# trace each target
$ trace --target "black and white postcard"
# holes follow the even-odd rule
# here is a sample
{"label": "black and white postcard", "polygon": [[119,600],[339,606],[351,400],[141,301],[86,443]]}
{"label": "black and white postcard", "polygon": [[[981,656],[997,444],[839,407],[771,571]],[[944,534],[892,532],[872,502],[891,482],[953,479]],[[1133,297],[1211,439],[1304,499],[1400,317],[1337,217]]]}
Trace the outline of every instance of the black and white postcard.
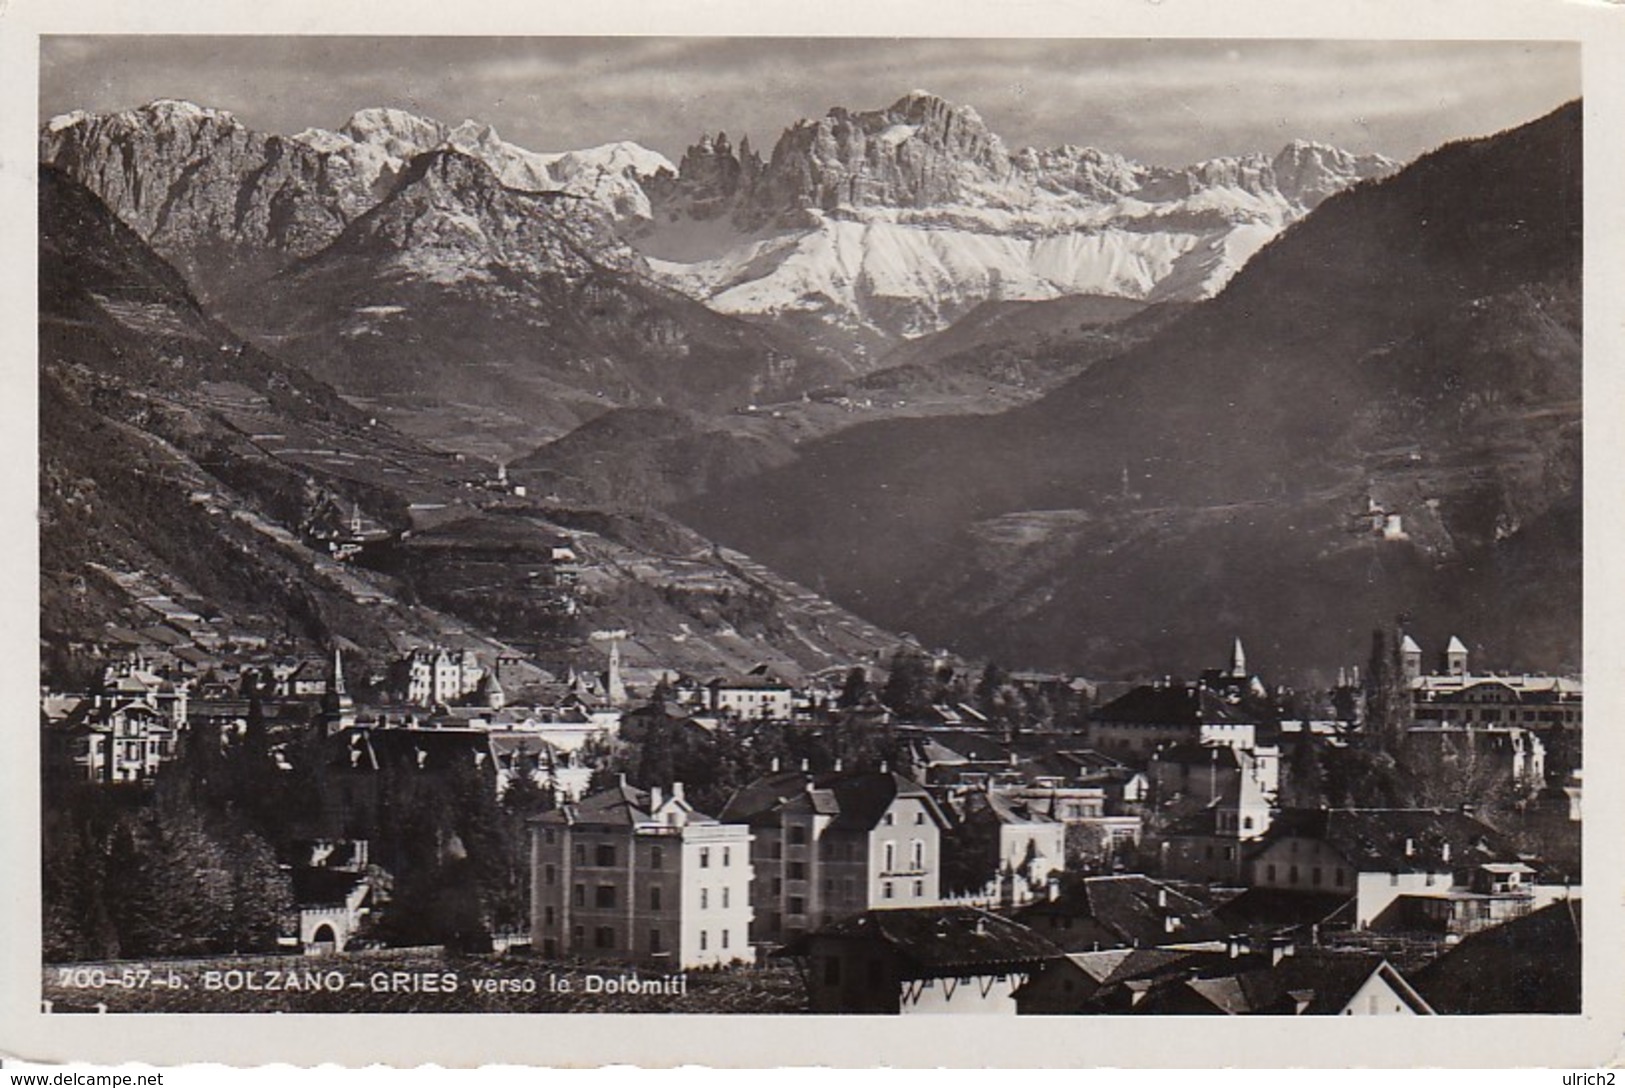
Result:
{"label": "black and white postcard", "polygon": [[[514,9],[400,20],[342,12],[11,11],[5,157],[17,522],[6,802],[17,944],[2,1053],[26,1059],[714,1064],[1601,1064],[1620,1038],[1618,641],[1610,636],[1611,413],[1618,400],[1619,212],[1600,199],[1618,155],[1618,14],[1582,6],[1365,5],[1315,22],[1283,5],[1164,6],[1136,12],[1007,8],[771,13],[615,5],[566,17]],[[1217,1032],[1170,1053],[1163,1017],[1245,1017]]]}

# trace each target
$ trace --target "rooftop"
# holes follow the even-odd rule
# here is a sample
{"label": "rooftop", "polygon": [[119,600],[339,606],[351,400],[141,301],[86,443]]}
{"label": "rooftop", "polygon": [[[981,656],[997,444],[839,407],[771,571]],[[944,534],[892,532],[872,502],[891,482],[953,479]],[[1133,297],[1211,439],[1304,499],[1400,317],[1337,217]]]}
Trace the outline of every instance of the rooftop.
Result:
{"label": "rooftop", "polygon": [[871,910],[795,938],[783,952],[792,956],[807,955],[816,943],[827,941],[872,941],[888,945],[902,961],[904,978],[948,977],[1031,967],[1063,955],[1059,948],[1022,924],[978,908],[962,906],[927,907]]}

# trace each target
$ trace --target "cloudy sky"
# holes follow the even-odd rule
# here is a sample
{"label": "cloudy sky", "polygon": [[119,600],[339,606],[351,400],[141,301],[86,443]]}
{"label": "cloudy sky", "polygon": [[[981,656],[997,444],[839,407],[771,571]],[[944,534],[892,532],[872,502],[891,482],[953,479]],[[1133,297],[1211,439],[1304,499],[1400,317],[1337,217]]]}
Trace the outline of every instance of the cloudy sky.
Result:
{"label": "cloudy sky", "polygon": [[1275,149],[1295,137],[1407,159],[1450,139],[1489,133],[1535,118],[1580,93],[1579,52],[1573,44],[1548,42],[1374,42],[1205,40],[674,38],[551,38],[58,36],[41,39],[41,120],[75,108],[103,111],[128,108],[164,96],[229,109],[251,127],[288,134],[310,126],[336,128],[356,109],[392,105],[452,123],[468,117],[493,124],[504,138],[533,150],[558,151],[629,138],[675,158],[703,131],[747,135],[766,153],[785,125],[841,105],[857,110],[885,106],[916,87],[975,107],[1010,147],[1090,144],[1153,163],[1184,164],[1215,155]]}

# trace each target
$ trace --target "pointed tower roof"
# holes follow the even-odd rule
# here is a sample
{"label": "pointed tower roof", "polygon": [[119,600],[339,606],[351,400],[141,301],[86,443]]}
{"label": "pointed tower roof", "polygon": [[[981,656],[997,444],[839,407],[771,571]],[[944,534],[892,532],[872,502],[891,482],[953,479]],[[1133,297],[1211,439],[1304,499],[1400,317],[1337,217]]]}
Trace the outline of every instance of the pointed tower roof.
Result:
{"label": "pointed tower roof", "polygon": [[1421,653],[1421,648],[1408,633],[1403,636],[1400,648],[1402,653]]}
{"label": "pointed tower roof", "polygon": [[1453,654],[1460,653],[1464,654],[1468,652],[1468,648],[1463,644],[1459,638],[1453,635],[1450,639],[1445,652]]}
{"label": "pointed tower roof", "polygon": [[1231,659],[1230,676],[1235,677],[1243,677],[1247,676],[1246,655],[1241,641],[1238,636],[1234,642]]}

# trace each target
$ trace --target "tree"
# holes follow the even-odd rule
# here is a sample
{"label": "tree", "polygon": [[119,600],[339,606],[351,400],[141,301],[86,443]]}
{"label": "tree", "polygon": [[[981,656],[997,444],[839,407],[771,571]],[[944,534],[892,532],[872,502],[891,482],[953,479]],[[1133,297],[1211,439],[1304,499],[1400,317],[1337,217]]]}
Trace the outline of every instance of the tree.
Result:
{"label": "tree", "polygon": [[977,709],[992,721],[999,712],[997,705],[999,695],[1007,683],[1007,675],[997,663],[989,661],[984,668],[976,688]]}
{"label": "tree", "polygon": [[922,653],[903,646],[893,654],[887,679],[881,700],[896,713],[905,717],[919,717],[930,710],[931,677],[929,665]]}
{"label": "tree", "polygon": [[1382,628],[1373,630],[1371,655],[1367,675],[1365,733],[1370,745],[1397,757],[1413,718],[1412,701],[1400,651],[1401,640]]}
{"label": "tree", "polygon": [[848,709],[860,706],[871,691],[866,670],[860,666],[854,666],[847,673],[836,704],[838,708]]}

